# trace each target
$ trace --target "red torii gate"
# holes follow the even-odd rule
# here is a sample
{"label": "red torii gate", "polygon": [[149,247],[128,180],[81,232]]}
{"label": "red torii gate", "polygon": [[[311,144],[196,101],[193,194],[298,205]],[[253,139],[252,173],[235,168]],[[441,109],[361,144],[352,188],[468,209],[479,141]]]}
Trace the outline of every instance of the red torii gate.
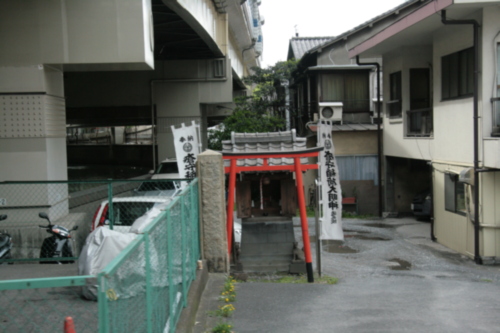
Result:
{"label": "red torii gate", "polygon": [[[237,153],[223,152],[223,160],[230,160],[230,166],[225,168],[225,173],[229,173],[229,177],[227,215],[227,228],[228,250],[231,255],[233,229],[233,217],[234,197],[236,181],[236,174],[241,172],[284,171],[288,171],[295,172],[296,177],[298,201],[301,220],[301,224],[306,264],[306,270],[308,278],[308,282],[314,282],[309,236],[304,193],[302,171],[318,169],[318,164],[301,164],[301,158],[306,157],[318,157],[319,153],[324,147],[318,147],[297,151],[279,152]],[[243,159],[263,159],[263,164],[259,166],[237,166],[237,160]],[[269,165],[268,158],[290,158],[294,160],[294,165]]]}

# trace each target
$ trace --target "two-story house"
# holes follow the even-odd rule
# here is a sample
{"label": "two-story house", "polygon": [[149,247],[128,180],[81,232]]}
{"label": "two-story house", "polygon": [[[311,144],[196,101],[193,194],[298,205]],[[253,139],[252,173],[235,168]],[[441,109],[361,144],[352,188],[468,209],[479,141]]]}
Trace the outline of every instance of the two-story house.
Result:
{"label": "two-story house", "polygon": [[[343,197],[355,197],[357,201],[357,213],[363,214],[381,215],[383,210],[381,176],[383,167],[382,150],[382,128],[378,116],[379,104],[381,111],[383,98],[377,94],[378,86],[382,87],[382,60],[379,55],[363,60],[363,64],[357,64],[355,59],[349,58],[348,47],[363,42],[375,33],[381,32],[397,18],[409,13],[419,6],[420,2],[415,0],[405,2],[392,11],[386,12],[338,36],[332,37],[293,37],[289,44],[288,59],[295,59],[299,60],[291,87],[291,98],[294,114],[292,125],[300,135],[308,137],[308,146],[316,146],[316,134],[313,127],[321,116],[324,108],[339,108],[340,112],[334,116],[333,140],[340,176]],[[316,175],[312,173],[305,178],[306,189],[312,184]]]}
{"label": "two-story house", "polygon": [[385,28],[364,41],[350,46],[349,58],[364,58],[382,57],[384,68],[384,79],[383,145],[385,161],[385,202],[387,211],[410,212],[413,195],[428,188],[433,204],[433,236],[439,243],[474,258],[477,263],[485,261],[494,262],[500,257],[500,141],[498,135],[499,115],[500,15],[500,1],[433,0],[420,2],[414,11],[398,17]]}

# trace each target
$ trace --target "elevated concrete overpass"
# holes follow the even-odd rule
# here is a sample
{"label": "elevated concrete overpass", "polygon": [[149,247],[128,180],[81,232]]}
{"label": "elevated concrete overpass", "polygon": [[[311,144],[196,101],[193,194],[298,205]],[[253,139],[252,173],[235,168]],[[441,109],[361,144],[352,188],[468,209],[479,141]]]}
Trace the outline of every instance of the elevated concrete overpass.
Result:
{"label": "elevated concrete overpass", "polygon": [[94,126],[155,125],[158,151],[155,161],[175,155],[169,126],[195,120],[200,121],[203,129],[211,117],[227,116],[234,92],[245,88],[241,80],[252,66],[258,66],[262,39],[254,22],[260,23],[257,1],[221,0],[135,0],[124,2],[105,0],[94,0],[82,2],[64,1],[47,1],[42,4],[37,1],[0,0],[0,90],[0,160],[0,181],[15,180],[67,180],[66,124],[80,124]]}

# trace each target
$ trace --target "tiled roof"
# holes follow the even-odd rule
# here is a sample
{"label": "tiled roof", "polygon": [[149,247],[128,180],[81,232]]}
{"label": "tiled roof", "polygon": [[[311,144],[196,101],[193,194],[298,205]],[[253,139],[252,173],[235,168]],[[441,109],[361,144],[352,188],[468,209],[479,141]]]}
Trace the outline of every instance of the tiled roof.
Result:
{"label": "tiled roof", "polygon": [[[231,152],[232,153],[282,152],[306,150],[306,138],[296,137],[295,129],[291,131],[258,133],[237,133],[233,132],[231,140],[222,141],[222,152],[225,153]],[[294,160],[290,158],[270,158],[268,161],[269,165],[290,165],[294,164]],[[246,159],[237,161],[237,166],[258,166],[263,165],[263,159]],[[308,163],[308,158],[302,158],[301,161],[304,164]],[[225,160],[225,166],[229,166],[229,161]]]}
{"label": "tiled roof", "polygon": [[294,58],[297,60],[301,59],[304,54],[309,50],[314,48],[319,45],[323,44],[335,38],[336,37],[294,37],[290,40],[289,44],[288,59]]}

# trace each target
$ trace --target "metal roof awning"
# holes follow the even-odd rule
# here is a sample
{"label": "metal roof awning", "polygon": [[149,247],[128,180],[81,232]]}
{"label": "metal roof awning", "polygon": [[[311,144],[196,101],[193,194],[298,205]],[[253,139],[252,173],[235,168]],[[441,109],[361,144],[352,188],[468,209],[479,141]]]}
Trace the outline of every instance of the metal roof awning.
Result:
{"label": "metal roof awning", "polygon": [[[337,124],[339,125],[334,124],[333,126],[332,124],[332,131],[335,132],[343,132],[364,131],[377,131],[377,124]],[[317,128],[317,122],[311,122],[306,124],[306,127],[313,132],[316,132]],[[382,124],[381,127],[382,129]]]}
{"label": "metal roof awning", "polygon": [[375,68],[375,66],[368,66],[348,65],[318,65],[320,66],[316,66],[308,67],[307,70],[310,71],[322,71],[341,70],[367,70],[371,68]]}
{"label": "metal roof awning", "polygon": [[417,46],[432,45],[434,32],[444,26],[441,20],[440,12],[445,9],[449,15],[455,19],[460,19],[467,16],[481,8],[488,5],[488,2],[478,1],[464,1],[460,2],[451,0],[435,0],[426,4],[407,15],[396,21],[383,30],[377,33],[365,41],[355,46],[349,50],[349,57],[353,58],[359,55],[370,57],[376,56],[393,51],[403,46]]}

